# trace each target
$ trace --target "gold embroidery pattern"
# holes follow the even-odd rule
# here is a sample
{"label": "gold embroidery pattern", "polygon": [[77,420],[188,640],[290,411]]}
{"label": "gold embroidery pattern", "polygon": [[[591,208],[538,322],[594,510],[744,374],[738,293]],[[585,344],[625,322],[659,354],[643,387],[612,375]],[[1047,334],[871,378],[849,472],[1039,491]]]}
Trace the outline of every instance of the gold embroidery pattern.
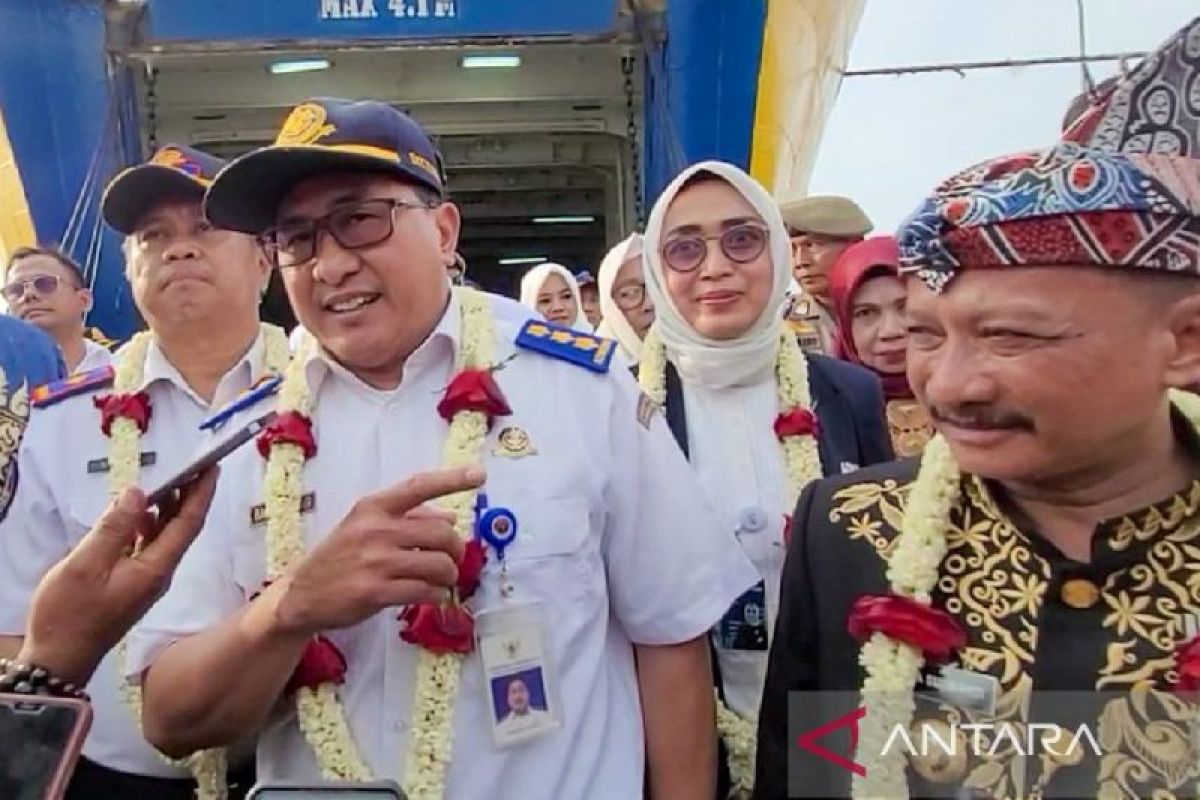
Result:
{"label": "gold embroidery pattern", "polygon": [[[981,484],[969,479],[964,484],[968,499],[952,517],[947,537],[948,547],[934,601],[962,622],[970,637],[968,646],[959,654],[964,668],[995,677],[1000,683],[996,720],[1006,720],[1016,726],[1026,718],[1032,690],[1030,672],[1037,643],[1037,622],[1049,584],[1050,566],[1028,547],[1028,543],[991,502]],[[890,558],[901,524],[910,486],[889,478],[880,483],[864,483],[846,487],[834,494],[830,520],[835,523],[844,522],[849,538],[867,541],[884,560]],[[1027,761],[1002,742],[993,757],[976,759],[966,779],[966,786],[983,790],[992,797],[1014,797],[1022,794],[1028,768]]]}
{"label": "gold embroidery pattern", "polygon": [[852,539],[867,541],[884,560],[890,559],[901,525],[910,485],[901,483],[893,479],[888,479],[881,483],[860,483],[843,488],[833,495],[834,504],[829,517],[832,523],[839,524],[844,518]]}
{"label": "gold embroidery pattern", "polygon": [[11,391],[7,387],[7,380],[4,370],[0,368],[0,520],[4,517],[15,495],[17,476],[15,462],[17,450],[23,434],[29,414],[29,395],[25,383]]}
{"label": "gold embroidery pattern", "polygon": [[1120,519],[1108,541],[1115,552],[1124,552],[1135,546],[1147,546],[1144,557],[1134,567],[1111,574],[1100,592],[1106,613],[1101,623],[1112,639],[1096,688],[1129,687],[1129,697],[1109,701],[1100,720],[1101,744],[1105,752],[1100,765],[1098,796],[1107,800],[1152,796],[1190,796],[1200,772],[1191,751],[1190,721],[1196,712],[1186,702],[1153,687],[1169,685],[1175,678],[1173,652],[1184,637],[1183,618],[1200,611],[1200,523],[1200,482],[1196,482],[1185,492],[1134,517]]}
{"label": "gold embroidery pattern", "polygon": [[927,412],[914,400],[891,400],[886,405],[886,416],[890,438],[897,458],[913,457],[921,454],[934,432],[931,420]]}
{"label": "gold embroidery pattern", "polygon": [[[1200,506],[1200,481],[1195,481],[1188,491],[1171,499],[1165,511],[1161,506],[1152,507],[1146,511],[1140,520],[1128,516],[1121,520],[1111,538],[1110,545],[1114,551],[1125,551],[1135,542],[1144,542],[1154,539],[1161,533],[1174,531],[1186,520],[1195,517]],[[1187,541],[1194,538],[1194,533],[1186,536]]]}
{"label": "gold embroidery pattern", "polygon": [[[1136,545],[1147,549],[1134,566],[1111,573],[1102,587],[1098,621],[1108,634],[1109,642],[1095,689],[1127,689],[1129,694],[1107,703],[1098,724],[1103,753],[1099,766],[1097,796],[1105,799],[1190,796],[1200,771],[1191,755],[1188,722],[1194,712],[1180,699],[1153,688],[1173,681],[1173,651],[1184,637],[1181,622],[1185,615],[1200,613],[1200,485],[1199,481],[1187,491],[1163,504],[1115,523],[1106,533],[1105,544],[1118,555]],[[1038,644],[1038,622],[1045,604],[1052,574],[1049,563],[1031,548],[1027,539],[1002,513],[981,481],[972,477],[963,482],[967,500],[952,518],[936,602],[964,624],[971,639],[960,655],[963,668],[997,677],[1001,690],[997,720],[1024,721],[1033,686],[1030,674]],[[886,561],[893,551],[908,494],[908,486],[894,479],[849,486],[835,493],[829,520],[844,527],[850,539],[865,541]],[[998,752],[992,759],[975,759],[965,783],[996,797],[1020,796],[1032,786],[1026,777],[1037,765],[1015,753]]]}

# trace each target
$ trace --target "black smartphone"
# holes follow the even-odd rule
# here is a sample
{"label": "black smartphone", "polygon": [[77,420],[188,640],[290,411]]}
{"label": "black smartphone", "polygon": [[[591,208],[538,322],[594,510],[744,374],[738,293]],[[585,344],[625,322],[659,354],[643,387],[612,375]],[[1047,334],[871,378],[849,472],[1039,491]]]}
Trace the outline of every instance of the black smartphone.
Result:
{"label": "black smartphone", "polygon": [[396,782],[389,780],[369,782],[268,783],[256,785],[247,796],[247,800],[407,800],[407,796]]}
{"label": "black smartphone", "polygon": [[160,506],[176,492],[196,480],[207,470],[243,445],[257,436],[277,415],[275,411],[271,411],[236,430],[213,445],[166,481],[147,495],[147,505],[151,507]]}
{"label": "black smartphone", "polygon": [[92,719],[91,707],[85,700],[9,694],[0,694],[0,796],[6,800],[57,800],[63,796],[72,775]]}

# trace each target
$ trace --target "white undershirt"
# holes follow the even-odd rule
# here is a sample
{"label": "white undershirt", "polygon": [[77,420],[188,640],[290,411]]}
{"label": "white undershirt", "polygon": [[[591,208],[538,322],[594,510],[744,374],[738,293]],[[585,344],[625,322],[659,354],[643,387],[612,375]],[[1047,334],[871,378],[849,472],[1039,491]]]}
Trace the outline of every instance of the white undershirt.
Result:
{"label": "white undershirt", "polygon": [[[737,539],[765,582],[768,616],[768,634],[774,629],[785,549],[783,543],[784,516],[792,512],[796,498],[789,496],[786,467],[781,448],[772,430],[779,409],[774,376],[769,374],[755,384],[716,390],[690,384],[684,387],[690,459],[712,506],[716,508],[726,530],[738,532]],[[717,648],[727,704],[739,714],[756,717],[766,672],[767,652],[726,650]],[[765,526],[755,532],[740,530],[739,520],[752,508],[765,514]]]}

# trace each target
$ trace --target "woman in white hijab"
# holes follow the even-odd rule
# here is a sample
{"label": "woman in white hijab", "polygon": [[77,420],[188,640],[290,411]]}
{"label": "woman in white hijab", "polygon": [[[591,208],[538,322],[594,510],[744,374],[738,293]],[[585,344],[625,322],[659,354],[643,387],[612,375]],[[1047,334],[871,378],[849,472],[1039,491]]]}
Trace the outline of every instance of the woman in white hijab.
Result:
{"label": "woman in white hijab", "polygon": [[654,320],[654,307],[647,293],[642,263],[643,237],[635,233],[611,249],[601,264],[598,274],[598,287],[602,321],[595,331],[599,336],[617,340],[623,355],[631,366],[640,361],[643,340]]}
{"label": "woman in white hijab", "polygon": [[590,331],[591,327],[584,314],[579,286],[573,274],[564,265],[548,262],[532,268],[521,279],[520,302],[541,314],[547,321],[583,331]]}
{"label": "woman in white hijab", "polygon": [[[823,453],[832,464],[889,460],[879,383],[868,373],[845,375],[856,368],[804,354],[781,316],[791,275],[790,241],[777,206],[765,189],[739,168],[722,162],[704,162],[687,169],[670,184],[653,208],[645,236],[645,277],[657,318],[642,346],[639,380],[645,394],[665,409],[673,432],[698,474],[711,502],[764,578],[732,607],[714,633],[721,698],[717,723],[729,753],[730,778],[735,788],[747,790],[753,781],[754,732],[767,667],[768,639],[777,615],[788,519],[804,486],[823,476]],[[842,388],[875,406],[880,443],[870,455],[857,443],[854,401],[839,398]],[[814,397],[822,404],[821,426],[816,423]]]}

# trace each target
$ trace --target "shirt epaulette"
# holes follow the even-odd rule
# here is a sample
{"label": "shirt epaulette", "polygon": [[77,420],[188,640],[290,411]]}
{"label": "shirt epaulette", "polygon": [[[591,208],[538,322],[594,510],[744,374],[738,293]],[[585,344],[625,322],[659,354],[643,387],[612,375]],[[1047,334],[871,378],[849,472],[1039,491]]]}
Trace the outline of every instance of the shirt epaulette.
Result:
{"label": "shirt epaulette", "polygon": [[115,379],[115,367],[108,365],[92,370],[73,374],[65,378],[41,385],[33,389],[30,397],[32,405],[36,408],[46,408],[73,396],[111,386]]}
{"label": "shirt epaulette", "polygon": [[282,379],[279,375],[271,374],[266,374],[230,402],[204,420],[200,426],[200,430],[216,430],[235,415],[243,410],[251,407],[276,393],[281,385]]}
{"label": "shirt epaulette", "polygon": [[616,349],[615,341],[539,320],[530,320],[525,323],[515,341],[516,346],[577,365],[598,373],[607,373]]}

